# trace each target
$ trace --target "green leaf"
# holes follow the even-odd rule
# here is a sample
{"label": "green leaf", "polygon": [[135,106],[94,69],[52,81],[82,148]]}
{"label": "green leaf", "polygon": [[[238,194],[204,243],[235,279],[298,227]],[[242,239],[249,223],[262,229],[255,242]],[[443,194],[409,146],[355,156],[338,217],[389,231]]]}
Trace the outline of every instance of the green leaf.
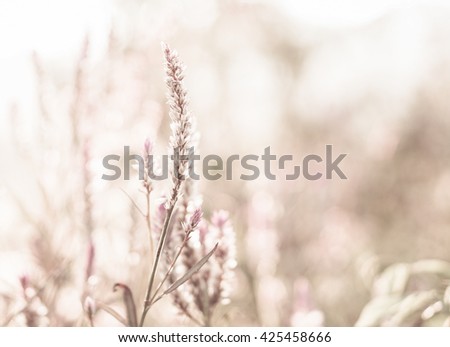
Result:
{"label": "green leaf", "polygon": [[171,293],[191,278],[194,274],[200,270],[202,266],[206,263],[216,250],[218,246],[218,242],[216,244],[212,250],[200,260],[193,266],[180,278],[170,285],[168,289],[163,293],[163,295]]}
{"label": "green leaf", "polygon": [[434,289],[429,291],[419,292],[413,293],[405,297],[399,304],[394,314],[387,322],[389,326],[411,326],[417,322],[417,321],[421,321],[421,316],[424,310],[438,299],[437,293]]}
{"label": "green leaf", "polygon": [[381,326],[386,319],[388,317],[394,314],[395,308],[398,305],[402,298],[398,295],[387,295],[373,298],[364,308],[361,313],[360,316],[354,326],[361,327],[368,327]]}
{"label": "green leaf", "polygon": [[138,326],[137,321],[137,316],[136,307],[131,290],[127,285],[119,283],[116,283],[113,288],[115,292],[118,288],[122,289],[123,293],[123,300],[126,308],[127,318],[127,322],[129,327],[136,327]]}
{"label": "green leaf", "polygon": [[374,284],[374,296],[387,295],[403,295],[405,291],[410,275],[411,270],[409,264],[402,263],[398,263],[390,266],[387,268],[379,275]]}

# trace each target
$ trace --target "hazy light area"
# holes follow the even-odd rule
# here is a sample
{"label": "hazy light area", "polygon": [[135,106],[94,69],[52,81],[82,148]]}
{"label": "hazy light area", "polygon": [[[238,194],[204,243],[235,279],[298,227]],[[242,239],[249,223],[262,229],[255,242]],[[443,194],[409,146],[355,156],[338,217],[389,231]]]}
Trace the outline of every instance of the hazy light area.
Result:
{"label": "hazy light area", "polygon": [[[50,59],[68,59],[75,54],[86,34],[90,35],[95,44],[93,49],[95,54],[96,47],[103,47],[113,19],[121,16],[117,6],[118,2],[105,0],[86,0],[62,2],[57,0],[45,0],[39,1],[19,0],[12,2],[0,2],[0,40],[4,48],[1,59],[5,63],[0,66],[0,104],[4,105],[18,99],[24,98],[27,103],[31,102],[33,87],[33,77],[30,68],[31,51],[37,51],[41,55]],[[366,24],[379,18],[393,10],[412,8],[422,5],[432,6],[436,5],[450,7],[449,3],[444,0],[398,0],[392,1],[352,0],[348,1],[318,0],[314,1],[302,0],[282,0],[280,1],[262,1],[277,8],[300,23],[321,27],[348,27]],[[182,8],[189,6],[180,1],[176,1],[177,6],[182,13]],[[252,1],[247,3],[258,3]],[[201,7],[199,3],[195,6]]]}
{"label": "hazy light area", "polygon": [[[89,34],[95,43],[94,55],[96,47],[103,47],[113,19],[121,16],[117,6],[118,2],[105,0],[86,0],[62,2],[57,0],[29,1],[25,0],[19,0],[12,2],[0,2],[0,40],[4,48],[1,59],[4,63],[0,67],[0,73],[2,77],[0,81],[0,104],[4,105],[20,98],[29,103],[32,97],[33,83],[32,71],[30,69],[30,56],[32,51],[37,51],[41,55],[50,59],[67,59],[74,55],[86,34]],[[444,0],[399,0],[391,1],[387,0],[379,1],[364,0],[348,1],[318,0],[314,1],[302,0],[282,0],[273,2],[269,1],[263,1],[277,8],[300,23],[309,24],[320,27],[348,27],[362,25],[375,20],[394,10],[417,7],[422,5],[450,7],[449,3]],[[178,1],[175,7],[182,8],[188,5]],[[412,22],[409,29],[414,29]],[[252,1],[247,3],[258,3]],[[195,6],[201,7],[199,3]]]}
{"label": "hazy light area", "polygon": [[[124,146],[129,146],[134,155],[153,148],[157,155],[167,154],[171,132],[162,41],[177,51],[186,66],[184,82],[187,90],[201,154],[261,156],[267,146],[277,155],[292,155],[296,161],[274,169],[276,180],[262,176],[248,182],[238,177],[245,169],[236,161],[233,179],[201,180],[190,193],[193,200],[175,209],[179,214],[201,204],[205,223],[192,238],[197,252],[206,252],[205,244],[237,244],[228,261],[211,264],[210,273],[220,273],[225,262],[233,271],[226,289],[227,293],[212,316],[197,314],[213,325],[292,326],[322,325],[341,326],[449,326],[450,232],[450,145],[449,95],[450,89],[450,2],[442,0],[340,1],[325,0],[135,1],[116,0],[24,1],[0,1],[0,145],[3,151],[0,181],[0,326],[51,325],[63,326],[120,325],[119,321],[99,310],[90,318],[86,302],[101,300],[125,315],[123,298],[111,289],[116,282],[130,286],[140,310],[144,300],[151,256],[148,232],[156,242],[171,181],[159,182],[148,197],[133,165],[130,179],[105,180],[104,156],[118,154],[121,173],[125,173]],[[345,152],[342,168],[348,179],[287,179],[285,172],[310,154],[325,158],[310,165],[313,172],[323,172],[329,163],[327,145],[332,145],[333,158]],[[152,325],[194,325],[199,323],[178,312],[176,299],[166,297],[151,309],[146,322]],[[178,293],[195,308],[195,280]],[[186,258],[176,275],[190,267]],[[151,222],[142,217],[147,207]]]}
{"label": "hazy light area", "polygon": [[328,0],[319,0],[315,1],[301,0],[283,0],[276,1],[276,5],[280,7],[285,13],[306,23],[328,27],[351,26],[361,25],[375,20],[392,11],[426,5],[429,6],[450,7],[449,1],[443,0],[382,0],[378,1],[368,0],[342,0],[338,1]]}
{"label": "hazy light area", "polygon": [[37,51],[41,56],[51,60],[64,61],[72,58],[79,48],[84,37],[88,34],[92,36],[98,46],[103,46],[110,28],[113,8],[112,3],[106,0],[95,0],[65,1],[51,0],[35,1],[20,0],[11,2],[0,1],[0,41],[3,47],[2,51],[0,71],[0,104],[2,109],[10,103],[20,99],[25,105],[33,101],[34,79],[31,63],[32,52]]}

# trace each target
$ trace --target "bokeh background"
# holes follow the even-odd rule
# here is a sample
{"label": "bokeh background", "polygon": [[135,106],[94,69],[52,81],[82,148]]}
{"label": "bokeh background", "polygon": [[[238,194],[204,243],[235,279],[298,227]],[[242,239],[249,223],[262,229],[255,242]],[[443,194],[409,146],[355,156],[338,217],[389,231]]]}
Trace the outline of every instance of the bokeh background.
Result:
{"label": "bokeh background", "polygon": [[[216,209],[229,210],[236,234],[237,264],[230,303],[216,310],[214,324],[238,326],[318,325],[337,326],[370,325],[449,325],[450,279],[450,101],[450,5],[444,1],[165,1],[64,1],[0,2],[0,144],[2,159],[0,176],[0,310],[4,325],[24,325],[23,308],[28,306],[20,279],[26,279],[39,297],[32,305],[39,318],[36,325],[83,325],[83,276],[88,258],[89,238],[95,243],[95,275],[88,278],[96,296],[122,311],[119,294],[111,292],[114,282],[128,283],[140,303],[143,298],[149,265],[145,224],[129,197],[139,205],[144,202],[139,179],[103,181],[102,158],[108,154],[123,154],[123,145],[140,154],[145,138],[153,138],[158,153],[166,153],[169,134],[161,40],[177,50],[187,67],[185,80],[200,136],[199,152],[229,155],[261,154],[268,145],[276,155],[291,154],[300,160],[307,154],[325,155],[325,144],[332,144],[335,153],[348,153],[341,166],[348,179],[286,181],[281,173],[277,179],[201,181],[200,186],[206,216]],[[153,325],[191,325],[166,299],[157,304],[148,321]],[[104,313],[97,316],[97,325],[116,325],[116,321]]]}

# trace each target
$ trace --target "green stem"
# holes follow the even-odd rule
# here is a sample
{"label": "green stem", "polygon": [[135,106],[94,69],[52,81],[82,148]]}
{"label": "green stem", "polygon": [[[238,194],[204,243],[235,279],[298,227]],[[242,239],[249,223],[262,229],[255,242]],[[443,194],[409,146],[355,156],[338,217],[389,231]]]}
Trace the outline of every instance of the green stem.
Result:
{"label": "green stem", "polygon": [[171,263],[170,266],[163,279],[158,286],[150,300],[150,305],[154,303],[158,293],[161,288],[172,272],[179,257],[186,244],[188,237],[189,234],[186,234],[181,246],[179,248],[177,253]]}
{"label": "green stem", "polygon": [[155,278],[157,270],[162,254],[163,249],[168,232],[170,220],[174,210],[177,198],[175,197],[170,207],[168,208],[161,235],[158,245],[155,257],[153,264],[145,298],[144,307],[140,322],[140,326],[142,327],[144,323],[146,315],[151,305],[150,300],[151,293]]}

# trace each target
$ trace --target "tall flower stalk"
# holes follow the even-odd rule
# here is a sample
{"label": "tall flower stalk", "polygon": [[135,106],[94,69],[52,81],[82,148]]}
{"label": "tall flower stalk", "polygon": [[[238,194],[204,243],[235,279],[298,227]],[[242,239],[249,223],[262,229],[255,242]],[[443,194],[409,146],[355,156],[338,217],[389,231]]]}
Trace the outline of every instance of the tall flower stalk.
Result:
{"label": "tall flower stalk", "polygon": [[166,82],[168,90],[167,96],[169,108],[169,115],[171,119],[171,132],[169,146],[171,154],[174,155],[174,169],[171,173],[172,185],[170,194],[166,204],[166,213],[161,233],[155,255],[146,292],[143,311],[140,322],[141,327],[144,324],[145,318],[151,304],[152,291],[157,271],[165,245],[171,219],[184,182],[187,178],[188,161],[187,159],[189,154],[192,125],[191,117],[188,107],[187,92],[183,84],[184,74],[184,66],[180,61],[176,52],[171,50],[168,45],[163,44],[163,48],[165,60]]}
{"label": "tall flower stalk", "polygon": [[[194,182],[188,177],[190,151],[195,140],[192,117],[188,109],[187,92],[183,84],[184,74],[184,67],[175,51],[171,50],[167,45],[163,45],[171,133],[169,141],[169,152],[174,162],[171,172],[171,185],[163,204],[155,205],[155,214],[152,219],[151,200],[155,182],[152,181],[153,163],[153,145],[148,139],[144,144],[144,173],[142,177],[146,203],[145,211],[140,210],[138,206],[134,204],[145,218],[150,240],[150,251],[152,262],[141,315],[137,317],[135,301],[131,290],[126,284],[116,283],[113,290],[121,292],[126,311],[126,318],[104,303],[97,301],[92,305],[87,305],[85,310],[92,326],[96,309],[105,311],[127,326],[143,326],[148,312],[153,305],[165,296],[171,294],[175,303],[185,315],[200,325],[210,325],[213,309],[222,298],[225,279],[229,265],[228,259],[234,259],[232,245],[226,241],[231,239],[227,220],[227,216],[219,217],[215,216],[210,224],[203,223],[203,215],[199,201],[195,194]],[[181,286],[194,295],[194,300],[187,301],[183,295],[179,295]],[[193,302],[204,316],[198,319],[191,311]],[[157,241],[156,250],[152,244]],[[209,225],[206,229],[200,225]],[[200,247],[194,244],[199,241]],[[163,254],[167,255],[162,262]],[[204,306],[199,306],[201,301]]]}

